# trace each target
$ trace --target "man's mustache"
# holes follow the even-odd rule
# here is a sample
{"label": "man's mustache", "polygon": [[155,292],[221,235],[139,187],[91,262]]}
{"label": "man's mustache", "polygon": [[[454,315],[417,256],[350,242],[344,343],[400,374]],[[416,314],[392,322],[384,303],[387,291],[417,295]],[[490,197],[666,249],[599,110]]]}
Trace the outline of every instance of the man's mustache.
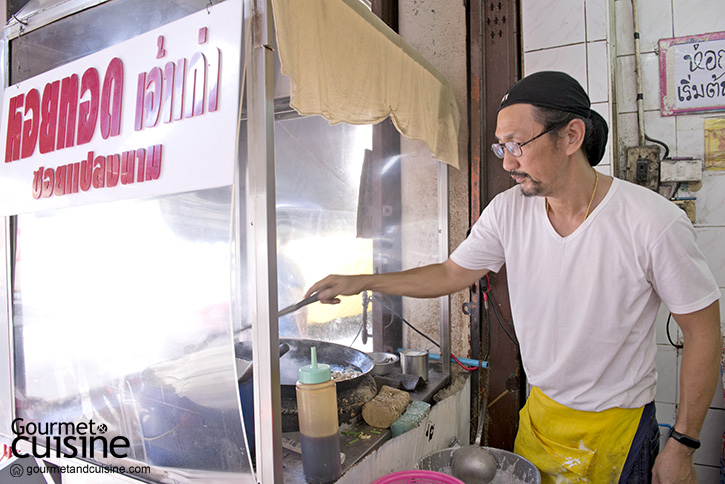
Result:
{"label": "man's mustache", "polygon": [[511,176],[523,177],[531,179],[531,176],[526,173],[522,172],[514,171],[516,170],[511,170],[510,173]]}

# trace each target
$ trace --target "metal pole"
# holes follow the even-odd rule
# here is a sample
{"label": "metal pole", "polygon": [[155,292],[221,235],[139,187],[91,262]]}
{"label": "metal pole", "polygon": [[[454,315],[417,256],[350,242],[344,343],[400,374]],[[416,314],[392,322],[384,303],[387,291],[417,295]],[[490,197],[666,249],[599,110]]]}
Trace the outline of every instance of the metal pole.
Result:
{"label": "metal pole", "polygon": [[0,217],[0,252],[3,256],[4,270],[0,276],[0,291],[2,295],[0,301],[0,354],[4,355],[0,359],[0,395],[5,395],[0,400],[0,434],[10,438],[12,434],[11,423],[15,416],[14,357],[12,321],[12,305],[13,297],[11,273],[12,261],[11,241],[12,233],[10,226],[11,217]]}
{"label": "metal pole", "polygon": [[[12,267],[14,255],[11,250],[13,246],[11,224],[12,217],[0,217],[0,254],[2,258],[4,269],[0,275],[0,338],[0,354],[4,355],[0,361],[0,395],[6,395],[0,398],[0,435],[13,436],[10,424],[15,417],[14,355],[12,315],[13,295]],[[9,84],[9,41],[3,31],[3,38],[0,44],[0,78],[2,82],[2,90],[0,90],[0,105],[2,105],[4,94],[4,90]],[[3,13],[3,21],[7,21],[7,0],[0,0],[0,7]]]}
{"label": "metal pole", "polygon": [[639,145],[644,147],[645,143],[644,109],[643,94],[642,77],[641,54],[639,26],[638,5],[637,0],[632,0],[634,40],[635,58],[635,69],[636,79],[638,124],[639,138]]}
{"label": "metal pole", "polygon": [[255,410],[257,482],[265,483],[282,483],[281,410],[277,288],[274,137],[273,60],[272,33],[272,10],[270,0],[252,0],[252,49],[247,78],[248,132],[248,180],[247,178],[250,245],[250,277],[254,278],[251,285],[253,316],[252,320]]}
{"label": "metal pole", "polygon": [[[449,190],[448,167],[445,163],[438,162],[438,209],[439,231],[439,261],[446,261],[449,255],[448,224],[449,216],[448,212],[449,206]],[[451,348],[450,313],[450,295],[439,297],[440,305],[440,348],[442,373],[450,378],[451,370],[451,364],[450,360]]]}

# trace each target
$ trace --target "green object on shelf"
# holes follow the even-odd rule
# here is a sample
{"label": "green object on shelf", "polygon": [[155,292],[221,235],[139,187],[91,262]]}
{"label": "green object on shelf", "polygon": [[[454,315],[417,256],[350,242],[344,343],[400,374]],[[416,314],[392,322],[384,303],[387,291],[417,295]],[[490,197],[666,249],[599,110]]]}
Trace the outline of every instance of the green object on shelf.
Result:
{"label": "green object on shelf", "polygon": [[411,402],[404,413],[396,420],[391,425],[392,436],[396,437],[410,430],[420,424],[430,411],[430,404],[425,402],[416,400]]}

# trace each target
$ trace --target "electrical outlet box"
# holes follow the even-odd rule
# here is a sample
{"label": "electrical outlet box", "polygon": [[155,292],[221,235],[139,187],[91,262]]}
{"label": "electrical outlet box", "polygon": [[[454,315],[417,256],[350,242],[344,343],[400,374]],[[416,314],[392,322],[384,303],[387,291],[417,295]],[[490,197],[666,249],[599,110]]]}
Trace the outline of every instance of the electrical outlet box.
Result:
{"label": "electrical outlet box", "polygon": [[652,145],[645,146],[631,147],[627,149],[627,162],[626,179],[631,182],[644,186],[654,191],[658,191],[660,176],[660,146]]}
{"label": "electrical outlet box", "polygon": [[660,164],[660,182],[677,182],[698,181],[702,181],[702,160],[696,159],[663,159]]}

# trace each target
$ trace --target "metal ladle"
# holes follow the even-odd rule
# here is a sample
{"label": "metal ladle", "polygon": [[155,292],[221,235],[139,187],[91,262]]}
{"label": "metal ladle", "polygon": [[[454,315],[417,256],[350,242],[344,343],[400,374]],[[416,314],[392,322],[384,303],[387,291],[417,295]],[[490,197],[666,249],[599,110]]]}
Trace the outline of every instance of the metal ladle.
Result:
{"label": "metal ladle", "polygon": [[479,419],[476,440],[474,444],[461,447],[453,453],[451,460],[451,468],[453,476],[461,480],[466,484],[487,484],[494,478],[497,471],[497,462],[491,453],[486,448],[481,447],[481,443],[483,430],[483,423],[485,416],[486,404],[484,403]]}

